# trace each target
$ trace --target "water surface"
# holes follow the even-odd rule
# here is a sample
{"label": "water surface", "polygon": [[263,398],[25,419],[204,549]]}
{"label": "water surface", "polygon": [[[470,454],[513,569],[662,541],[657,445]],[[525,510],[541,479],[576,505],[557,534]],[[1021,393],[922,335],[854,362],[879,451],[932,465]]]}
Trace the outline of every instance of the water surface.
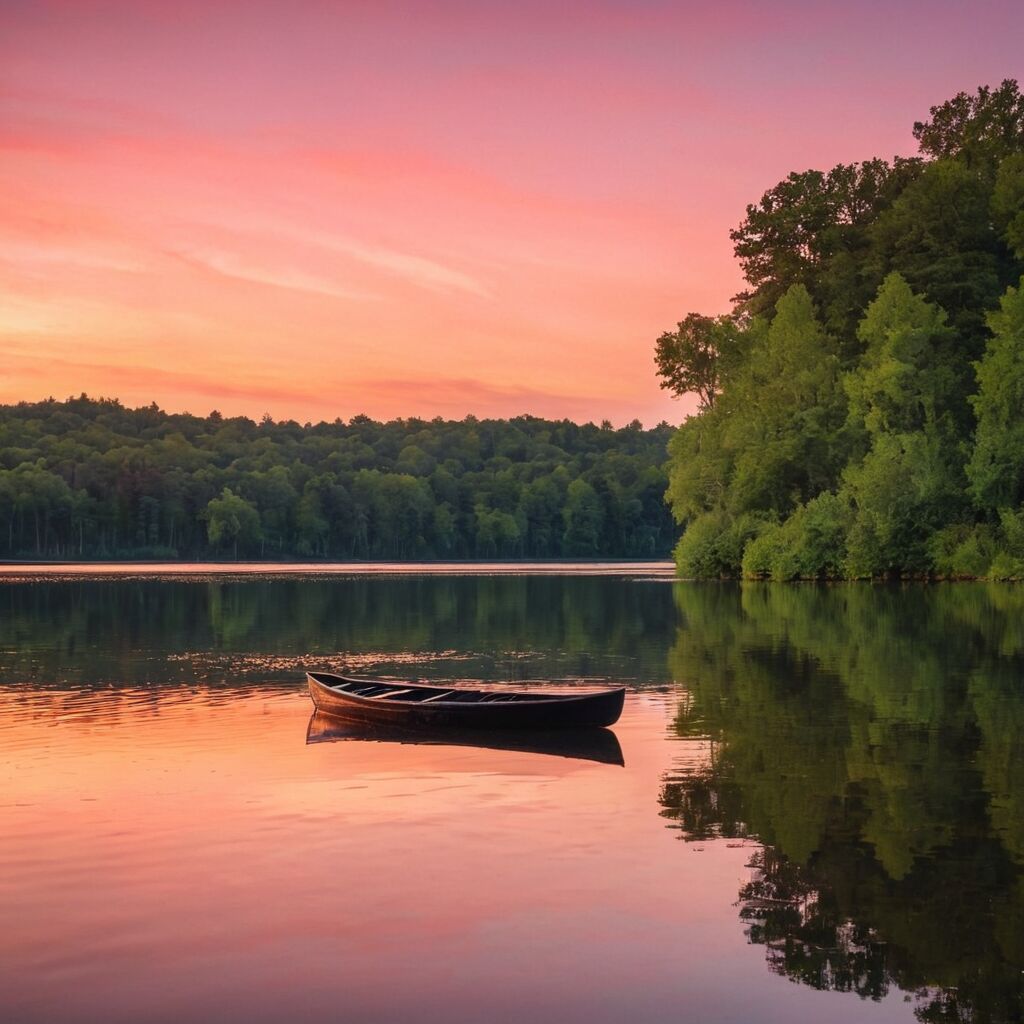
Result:
{"label": "water surface", "polygon": [[[26,578],[0,584],[0,1017],[13,1021],[401,1020],[802,1021],[1021,1020],[1024,960],[1024,591],[1009,586],[807,587],[670,584],[641,567],[611,575],[428,575],[394,570],[384,575],[120,577]],[[623,765],[607,752],[542,742],[530,749],[373,741],[313,719],[301,669],[350,665],[367,674],[527,682],[625,681],[631,690],[615,736]]]}

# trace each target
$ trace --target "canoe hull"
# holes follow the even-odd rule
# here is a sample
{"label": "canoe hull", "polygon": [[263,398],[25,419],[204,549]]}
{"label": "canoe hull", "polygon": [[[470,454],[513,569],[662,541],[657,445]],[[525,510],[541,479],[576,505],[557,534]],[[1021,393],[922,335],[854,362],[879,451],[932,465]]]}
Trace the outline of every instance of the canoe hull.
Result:
{"label": "canoe hull", "polygon": [[359,724],[407,729],[447,727],[469,729],[544,730],[610,726],[619,719],[623,708],[625,688],[618,688],[594,693],[574,694],[531,701],[526,693],[518,703],[460,703],[443,700],[424,704],[361,697],[338,691],[330,682],[346,683],[346,678],[325,673],[307,673],[310,694],[318,712]]}

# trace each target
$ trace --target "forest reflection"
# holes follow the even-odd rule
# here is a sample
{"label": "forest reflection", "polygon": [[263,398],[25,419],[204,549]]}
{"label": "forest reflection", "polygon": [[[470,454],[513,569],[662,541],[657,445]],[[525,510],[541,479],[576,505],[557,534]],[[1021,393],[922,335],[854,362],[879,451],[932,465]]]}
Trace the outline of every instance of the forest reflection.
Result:
{"label": "forest reflection", "polygon": [[[751,875],[738,894],[740,925],[765,954],[769,970],[814,989],[853,992],[869,1000],[905,991],[922,1022],[1009,1022],[1024,1019],[1024,588],[998,584],[898,585],[670,584],[601,577],[407,577],[326,579],[52,580],[0,587],[0,681],[27,714],[33,693],[60,694],[62,713],[83,709],[98,720],[126,712],[123,698],[153,711],[195,694],[232,700],[243,686],[301,688],[304,666],[349,664],[370,673],[509,680],[568,677],[616,678],[640,687],[676,680],[684,694],[670,730],[681,737],[707,737],[710,756],[663,778],[660,811],[689,839],[750,839]],[[538,753],[619,764],[623,753],[613,735]],[[352,738],[311,722],[309,740],[323,744]],[[627,767],[644,764],[623,733]]]}
{"label": "forest reflection", "polygon": [[676,823],[686,838],[755,837],[762,843],[750,862],[751,878],[739,891],[739,915],[750,942],[764,946],[768,969],[803,985],[879,999],[895,987],[914,999],[917,1019],[929,1022],[1011,1022],[1024,1017],[1024,589],[999,585],[891,586],[678,585],[674,593],[680,621],[670,659],[674,677],[689,690],[673,726],[680,736],[708,736],[714,751],[706,768],[666,776],[660,798],[663,815]]}
{"label": "forest reflection", "polygon": [[302,670],[312,666],[350,666],[364,672],[429,677],[518,679],[585,676],[665,683],[676,614],[668,585],[606,577],[434,576],[397,575],[392,577],[203,579],[71,579],[13,583],[0,588],[0,683],[43,683],[60,686],[230,684],[241,681],[290,684],[302,681]]}

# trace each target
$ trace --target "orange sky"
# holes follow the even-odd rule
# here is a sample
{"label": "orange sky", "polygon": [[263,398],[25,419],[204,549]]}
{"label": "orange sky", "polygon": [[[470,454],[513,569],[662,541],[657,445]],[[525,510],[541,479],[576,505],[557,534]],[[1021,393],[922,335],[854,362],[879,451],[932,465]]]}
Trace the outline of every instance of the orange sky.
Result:
{"label": "orange sky", "polygon": [[1024,7],[1007,3],[811,4],[587,4],[351,3],[5,2],[0,15],[0,402],[86,392],[179,409],[299,418],[538,414],[585,419],[679,421],[689,407],[659,392],[652,364],[653,339],[689,311],[723,312],[740,282],[728,238],[745,205],[790,170],[912,150],[910,124],[952,93],[1023,73]]}

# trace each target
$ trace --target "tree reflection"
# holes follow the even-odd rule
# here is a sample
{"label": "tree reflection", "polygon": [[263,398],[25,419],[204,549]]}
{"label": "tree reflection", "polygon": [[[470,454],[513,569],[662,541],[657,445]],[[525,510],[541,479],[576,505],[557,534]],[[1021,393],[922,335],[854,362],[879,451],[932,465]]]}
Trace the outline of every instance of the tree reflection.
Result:
{"label": "tree reflection", "polygon": [[1024,590],[994,586],[679,586],[675,589],[681,624],[669,659],[674,677],[690,691],[674,724],[680,735],[708,737],[714,749],[707,769],[666,777],[660,799],[662,810],[690,838],[754,836],[764,845],[750,861],[751,879],[739,892],[739,912],[750,941],[764,946],[769,969],[803,985],[879,999],[894,987],[912,995],[920,1021],[1011,1022],[1024,1017]]}
{"label": "tree reflection", "polygon": [[0,587],[0,684],[41,681],[51,685],[127,685],[252,680],[295,683],[303,666],[367,658],[375,671],[403,675],[414,663],[416,675],[492,675],[513,680],[533,676],[599,676],[664,681],[676,614],[668,587],[605,577],[449,576],[165,580],[155,579],[76,579],[13,583]]}

